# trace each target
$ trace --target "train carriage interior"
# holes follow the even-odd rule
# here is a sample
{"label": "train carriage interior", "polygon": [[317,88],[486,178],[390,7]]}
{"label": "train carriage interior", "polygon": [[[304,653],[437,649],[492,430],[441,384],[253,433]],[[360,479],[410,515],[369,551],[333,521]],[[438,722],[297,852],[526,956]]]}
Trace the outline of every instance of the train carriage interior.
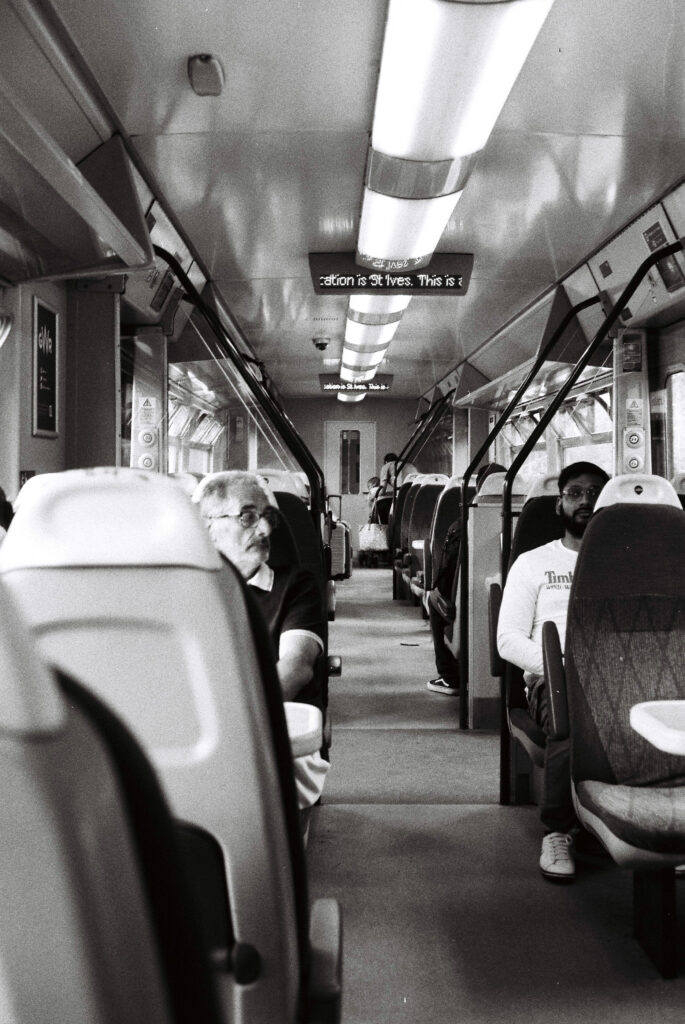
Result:
{"label": "train carriage interior", "polygon": [[[685,6],[672,0],[317,0],[119,0],[0,0],[0,815],[0,1024],[118,1024],[458,1024],[681,1021],[685,1001]],[[503,636],[526,600],[520,575],[549,544],[570,568],[543,571],[564,612],[530,627],[538,669],[517,661]],[[562,779],[574,825],[548,826],[553,761],[563,748]],[[307,618],[270,619],[284,579],[308,594]],[[266,503],[206,510],[211,486],[249,487]],[[310,652],[295,690],[285,679],[291,650]],[[230,535],[257,551],[251,567],[227,554]],[[305,766],[315,765],[320,788],[303,788]]]}

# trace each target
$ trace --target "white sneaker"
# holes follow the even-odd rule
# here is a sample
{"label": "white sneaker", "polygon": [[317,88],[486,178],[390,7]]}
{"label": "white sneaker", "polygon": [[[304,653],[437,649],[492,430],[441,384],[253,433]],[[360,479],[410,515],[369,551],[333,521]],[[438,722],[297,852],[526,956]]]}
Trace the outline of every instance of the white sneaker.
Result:
{"label": "white sneaker", "polygon": [[543,837],[539,866],[544,876],[553,880],[570,881],[575,877],[575,867],[572,850],[573,835],[559,832],[552,832]]}
{"label": "white sneaker", "polygon": [[458,686],[450,683],[442,677],[438,677],[427,681],[427,689],[432,691],[449,695],[456,695],[460,692]]}

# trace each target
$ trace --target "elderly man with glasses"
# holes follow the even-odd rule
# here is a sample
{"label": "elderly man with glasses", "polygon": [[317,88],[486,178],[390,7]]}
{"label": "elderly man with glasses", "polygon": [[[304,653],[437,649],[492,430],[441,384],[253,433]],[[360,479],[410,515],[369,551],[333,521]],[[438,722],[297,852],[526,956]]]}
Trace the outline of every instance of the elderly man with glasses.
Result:
{"label": "elderly man with glasses", "polygon": [[542,731],[547,735],[540,814],[545,829],[539,865],[544,876],[552,880],[569,881],[576,875],[572,849],[576,821],[571,794],[568,741],[554,741],[549,738],[550,716],[547,687],[543,674],[542,629],[544,621],[555,621],[563,644],[572,579],[583,536],[598,497],[609,476],[603,470],[590,462],[578,462],[564,468],[559,475],[556,514],[562,519],[564,537],[523,553],[516,559],[509,572],[503,594],[498,623],[497,644],[501,657],[523,669],[529,712]]}
{"label": "elderly man with glasses", "polygon": [[[208,527],[213,543],[223,558],[231,562],[246,581],[265,621],[271,641],[284,701],[298,700],[304,687],[313,680],[315,662],[323,648],[323,609],[318,583],[311,572],[298,566],[271,568],[267,563],[270,552],[270,536],[280,519],[276,499],[265,481],[257,475],[240,471],[226,471],[205,477],[192,495]],[[314,805],[321,793],[329,764],[318,753],[295,759],[295,777],[301,811]]]}

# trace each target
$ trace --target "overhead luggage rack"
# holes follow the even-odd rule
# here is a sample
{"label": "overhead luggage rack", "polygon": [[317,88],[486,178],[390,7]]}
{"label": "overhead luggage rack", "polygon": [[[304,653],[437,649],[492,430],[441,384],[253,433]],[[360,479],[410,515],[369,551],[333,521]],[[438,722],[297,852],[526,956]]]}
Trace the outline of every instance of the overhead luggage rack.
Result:
{"label": "overhead luggage rack", "polygon": [[103,275],[148,267],[153,261],[152,247],[140,206],[131,170],[121,139],[115,136],[77,167],[25,105],[6,80],[0,75],[0,278],[11,284],[34,279]]}

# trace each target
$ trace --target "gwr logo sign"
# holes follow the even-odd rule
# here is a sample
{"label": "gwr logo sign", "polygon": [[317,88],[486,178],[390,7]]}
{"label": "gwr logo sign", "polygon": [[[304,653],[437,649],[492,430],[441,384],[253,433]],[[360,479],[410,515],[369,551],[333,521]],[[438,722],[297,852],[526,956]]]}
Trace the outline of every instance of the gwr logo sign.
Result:
{"label": "gwr logo sign", "polygon": [[33,436],[57,437],[58,431],[57,417],[58,407],[58,371],[57,366],[58,344],[58,314],[34,296],[32,398],[33,396]]}

